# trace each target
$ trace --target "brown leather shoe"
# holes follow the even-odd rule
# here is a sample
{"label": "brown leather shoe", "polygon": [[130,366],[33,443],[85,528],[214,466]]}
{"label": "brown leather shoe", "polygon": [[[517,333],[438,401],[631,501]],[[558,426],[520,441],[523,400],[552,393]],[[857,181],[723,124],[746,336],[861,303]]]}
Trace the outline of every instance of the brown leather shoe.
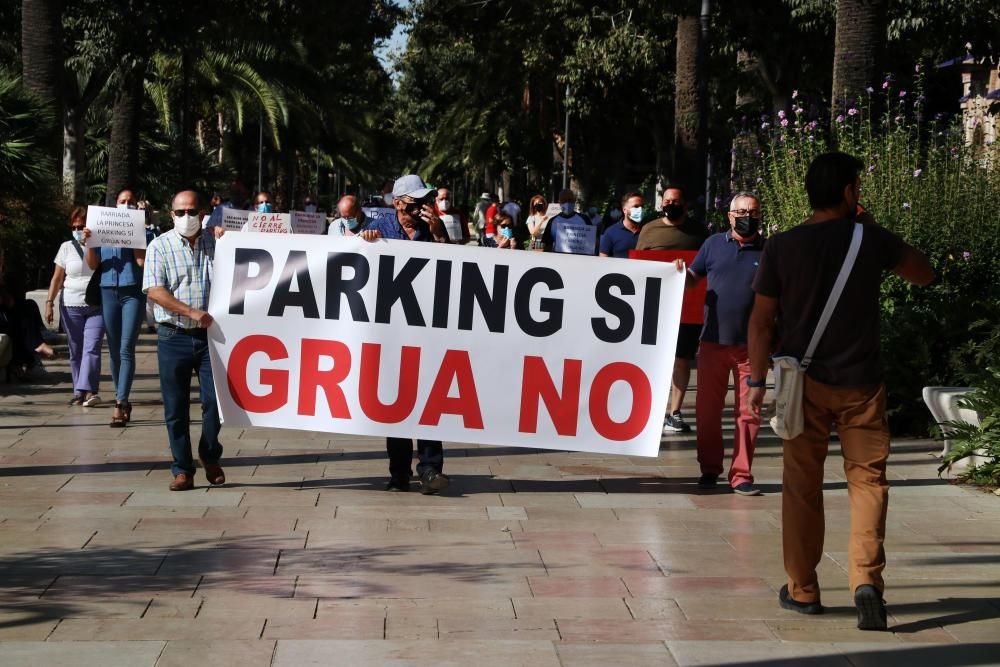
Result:
{"label": "brown leather shoe", "polygon": [[212,485],[216,486],[224,484],[226,480],[223,468],[218,464],[212,464],[199,460],[205,472],[208,482]]}
{"label": "brown leather shoe", "polygon": [[170,491],[181,491],[190,490],[194,488],[193,478],[184,473],[181,473],[175,476],[169,487]]}

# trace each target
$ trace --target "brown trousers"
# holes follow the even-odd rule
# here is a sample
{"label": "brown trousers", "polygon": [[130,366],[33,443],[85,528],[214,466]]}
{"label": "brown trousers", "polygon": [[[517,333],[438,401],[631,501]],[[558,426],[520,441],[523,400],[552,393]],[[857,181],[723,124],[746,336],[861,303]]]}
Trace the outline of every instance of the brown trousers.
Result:
{"label": "brown trousers", "polygon": [[812,602],[821,600],[816,568],[823,554],[825,530],[823,499],[823,478],[831,425],[835,425],[840,439],[851,513],[851,526],[848,550],[850,591],[868,583],[883,591],[884,583],[881,574],[885,566],[884,538],[888,500],[888,485],[885,474],[890,437],[885,415],[885,385],[862,388],[843,388],[822,384],[806,376],[803,391],[804,431],[798,437],[784,442],[782,513],[784,563],[791,597],[799,602]]}

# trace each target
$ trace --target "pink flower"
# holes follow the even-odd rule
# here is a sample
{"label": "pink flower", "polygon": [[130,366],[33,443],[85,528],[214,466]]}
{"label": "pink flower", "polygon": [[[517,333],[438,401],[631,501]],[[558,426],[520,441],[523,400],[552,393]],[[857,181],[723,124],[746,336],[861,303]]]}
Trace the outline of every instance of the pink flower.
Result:
{"label": "pink flower", "polygon": [[914,71],[918,73],[920,72],[920,65],[919,63],[915,65],[915,67]]}
{"label": "pink flower", "polygon": [[798,96],[798,91],[793,89],[791,97],[792,99],[796,99]]}
{"label": "pink flower", "polygon": [[848,109],[847,114],[850,116],[855,116],[858,112],[859,111],[855,108],[852,108]]}
{"label": "pink flower", "polygon": [[889,81],[887,80],[885,80],[882,85],[882,88],[883,90],[888,89],[889,85]]}
{"label": "pink flower", "polygon": [[846,118],[842,115],[838,115],[835,120],[836,120],[837,123],[843,123],[845,119]]}
{"label": "pink flower", "polygon": [[963,251],[962,256],[965,261],[969,261],[971,257],[971,253],[968,251]]}
{"label": "pink flower", "polygon": [[786,114],[784,110],[779,110],[777,115],[778,115],[779,118],[784,119],[786,116]]}
{"label": "pink flower", "polygon": [[922,171],[923,170],[918,168],[918,169],[915,170],[913,174],[913,177],[916,178],[920,177]]}
{"label": "pink flower", "polygon": [[901,90],[899,93],[899,97],[902,98],[906,97],[907,93],[905,90]]}
{"label": "pink flower", "polygon": [[780,123],[782,127],[786,127],[789,125],[789,121],[787,118],[783,118]]}

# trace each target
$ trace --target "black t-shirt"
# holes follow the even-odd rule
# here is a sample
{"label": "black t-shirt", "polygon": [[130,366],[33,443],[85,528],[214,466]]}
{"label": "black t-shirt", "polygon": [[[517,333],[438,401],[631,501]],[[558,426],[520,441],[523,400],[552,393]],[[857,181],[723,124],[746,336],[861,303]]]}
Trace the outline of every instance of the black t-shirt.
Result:
{"label": "black t-shirt", "polygon": [[[846,256],[853,233],[853,220],[840,219],[801,225],[771,237],[765,247],[753,284],[754,292],[778,299],[777,346],[775,355],[803,356]],[[829,385],[845,387],[876,385],[881,382],[879,297],[883,271],[895,268],[900,262],[905,244],[897,235],[873,223],[865,223],[862,243],[854,266],[826,330],[817,347],[807,373],[815,380]]]}

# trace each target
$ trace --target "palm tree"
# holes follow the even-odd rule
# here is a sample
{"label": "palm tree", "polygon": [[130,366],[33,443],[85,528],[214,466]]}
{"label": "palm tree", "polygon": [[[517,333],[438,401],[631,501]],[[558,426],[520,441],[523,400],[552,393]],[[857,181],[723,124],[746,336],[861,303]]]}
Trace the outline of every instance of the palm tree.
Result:
{"label": "palm tree", "polygon": [[835,48],[834,56],[831,117],[835,118],[845,107],[855,100],[876,78],[882,47],[886,41],[887,29],[886,0],[837,0]]}
{"label": "palm tree", "polygon": [[[24,87],[48,105],[53,117],[61,118],[60,83],[63,68],[62,45],[61,2],[57,0],[21,0],[21,28],[22,68]],[[62,155],[62,133],[50,128],[46,137],[51,169],[55,169]]]}
{"label": "palm tree", "polygon": [[0,180],[5,194],[17,197],[27,197],[36,192],[50,181],[53,163],[46,142],[52,128],[51,110],[48,105],[21,85],[20,79],[0,70]]}
{"label": "palm tree", "polygon": [[139,60],[124,69],[121,82],[113,104],[107,169],[108,175],[106,198],[106,205],[113,206],[116,194],[125,186],[135,187],[138,173],[139,123],[144,98],[143,86],[146,62]]}

